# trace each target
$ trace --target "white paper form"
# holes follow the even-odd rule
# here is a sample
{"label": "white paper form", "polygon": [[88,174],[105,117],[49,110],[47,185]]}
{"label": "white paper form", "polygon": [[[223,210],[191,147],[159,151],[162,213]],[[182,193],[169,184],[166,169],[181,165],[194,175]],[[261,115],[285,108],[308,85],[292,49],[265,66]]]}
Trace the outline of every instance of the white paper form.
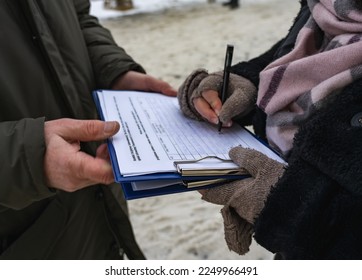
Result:
{"label": "white paper form", "polygon": [[[110,91],[104,90],[98,92],[99,98],[105,120],[115,120],[120,122],[121,126],[120,132],[111,139],[117,156],[120,171],[123,176],[133,176],[142,174],[164,172],[175,172],[174,161],[187,160],[196,160],[208,156],[215,156],[228,160],[228,153],[231,148],[240,145],[258,150],[275,159],[281,160],[278,156],[244,129],[237,125],[230,128],[224,128],[221,133],[217,132],[217,127],[206,122],[192,120],[183,115],[179,108],[176,98],[154,93],[127,91]],[[220,163],[216,161],[214,165],[209,168],[217,167]],[[235,167],[235,163],[230,163],[230,167]]]}

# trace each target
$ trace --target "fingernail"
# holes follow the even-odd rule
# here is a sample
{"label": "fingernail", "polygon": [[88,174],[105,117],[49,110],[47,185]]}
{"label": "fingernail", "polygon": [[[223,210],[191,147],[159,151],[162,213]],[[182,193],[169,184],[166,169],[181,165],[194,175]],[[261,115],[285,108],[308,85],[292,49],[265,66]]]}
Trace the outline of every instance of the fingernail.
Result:
{"label": "fingernail", "polygon": [[107,134],[113,133],[115,130],[117,123],[115,122],[105,122],[104,131]]}
{"label": "fingernail", "polygon": [[211,120],[211,124],[212,123],[217,125],[219,123],[219,119],[217,118],[212,118]]}
{"label": "fingernail", "polygon": [[226,127],[231,127],[232,125],[232,121],[230,121],[225,124],[223,125]]}

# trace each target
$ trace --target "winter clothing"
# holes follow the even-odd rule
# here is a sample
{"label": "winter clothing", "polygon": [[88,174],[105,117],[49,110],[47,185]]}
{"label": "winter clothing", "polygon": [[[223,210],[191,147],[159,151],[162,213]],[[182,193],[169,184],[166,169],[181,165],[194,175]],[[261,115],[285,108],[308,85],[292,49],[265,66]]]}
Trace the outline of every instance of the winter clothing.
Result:
{"label": "winter clothing", "polygon": [[360,216],[362,209],[362,176],[361,161],[362,147],[358,141],[362,136],[362,80],[360,79],[344,89],[327,103],[300,128],[295,138],[292,152],[288,162],[288,167],[268,198],[265,206],[256,222],[255,233],[255,238],[257,242],[272,252],[277,252],[286,259],[362,259],[362,222]]}
{"label": "winter clothing", "polygon": [[260,79],[257,105],[267,114],[267,135],[269,143],[284,154],[289,152],[293,143],[293,138],[298,128],[320,105],[323,98],[330,94],[338,91],[354,81],[362,78],[362,55],[361,51],[362,45],[362,15],[360,2],[352,1],[323,1],[308,1],[311,8],[311,15],[297,36],[294,49],[289,53],[276,60],[266,67],[260,74]]}
{"label": "winter clothing", "polygon": [[260,213],[271,188],[278,180],[284,172],[284,166],[283,164],[269,158],[263,154],[257,151],[240,147],[235,147],[230,150],[229,155],[232,160],[241,167],[247,170],[251,177],[243,180],[237,180],[221,186],[209,189],[204,193],[202,198],[207,201],[216,204],[224,205],[221,211],[224,221],[225,240],[228,245],[229,249],[241,254],[248,252],[253,232],[253,226],[255,219]]}
{"label": "winter clothing", "polygon": [[[254,203],[257,208],[262,207],[260,214],[255,217],[253,229],[242,227],[246,224],[240,222],[246,213],[239,210],[239,206],[234,207],[235,212],[229,211],[230,215],[223,215],[225,224],[240,234],[227,240],[229,247],[236,251],[243,248],[240,240],[244,241],[243,246],[247,245],[249,236],[254,229],[255,240],[267,249],[286,259],[362,259],[362,222],[360,218],[362,207],[362,175],[361,162],[362,146],[358,141],[362,136],[362,80],[358,70],[360,63],[360,52],[354,51],[354,47],[360,44],[360,29],[352,31],[346,29],[341,37],[337,38],[338,44],[327,51],[340,53],[346,48],[353,50],[347,57],[355,57],[355,65],[344,56],[331,58],[331,63],[326,60],[326,68],[321,67],[323,63],[315,67],[320,73],[314,74],[312,66],[293,79],[293,86],[299,78],[303,80],[302,87],[307,83],[308,88],[302,88],[301,93],[305,90],[310,98],[314,98],[315,89],[322,90],[322,79],[317,74],[323,73],[329,88],[319,98],[317,103],[312,100],[298,99],[298,95],[291,96],[291,102],[297,103],[287,108],[292,110],[296,104],[308,113],[298,125],[297,131],[294,135],[292,150],[284,155],[288,160],[288,166],[277,182],[260,182],[260,200]],[[242,124],[253,125],[256,134],[267,141],[270,135],[266,128],[275,124],[269,120],[268,104],[275,101],[276,106],[280,105],[272,94],[284,88],[283,77],[289,85],[292,81],[282,76],[294,68],[296,52],[306,49],[299,40],[304,36],[305,27],[311,27],[311,10],[315,18],[323,7],[329,7],[329,12],[335,11],[334,17],[339,17],[341,26],[348,27],[353,20],[353,26],[361,26],[362,7],[359,0],[333,0],[333,8],[328,6],[332,1],[302,0],[300,11],[287,36],[262,55],[247,62],[238,63],[232,67],[232,73],[248,78],[257,88],[261,83],[258,94],[258,102],[266,112],[257,107],[246,117],[241,120]],[[232,197],[243,193],[240,200],[252,196],[254,191],[249,192],[246,187],[238,188],[231,195],[229,186],[225,190],[217,194],[222,197]],[[284,98],[289,98],[295,86],[283,93]],[[349,41],[341,46],[339,41],[345,34]],[[318,44],[316,48],[306,48],[314,52],[323,45]],[[315,55],[314,62],[318,62],[321,54]],[[350,20],[345,25],[343,22],[347,16]],[[314,25],[308,32],[316,30]],[[245,163],[239,162],[241,167],[245,167]],[[260,205],[266,198],[264,207]],[[305,109],[304,104],[312,107]],[[264,96],[266,88],[269,92]],[[327,22],[332,18],[326,17]],[[330,40],[323,40],[328,44]],[[265,166],[266,173],[269,166]]]}
{"label": "winter clothing", "polygon": [[[360,158],[362,148],[358,141],[362,135],[361,117],[362,105],[362,80],[358,79],[335,93],[331,93],[301,125],[294,139],[293,148],[288,160],[288,167],[281,178],[272,190],[260,215],[255,222],[255,240],[267,249],[286,259],[362,259],[362,242],[360,237],[362,233],[362,225],[359,213],[362,207],[361,193],[362,187]],[[306,1],[301,1],[302,7],[287,37],[279,42],[263,55],[248,62],[239,63],[233,67],[233,71],[258,83],[258,78],[262,68],[274,60],[288,53],[293,49],[298,34],[310,17],[310,11]],[[254,128],[258,135],[266,137],[265,130],[265,113],[256,109],[253,121]],[[339,0],[336,5],[340,5],[354,3],[358,6],[359,1]],[[313,7],[314,1],[310,1]]]}
{"label": "winter clothing", "polygon": [[[74,193],[67,193],[49,188],[44,181],[43,160],[45,150],[44,135],[44,121],[66,117],[81,119],[94,119],[98,116],[90,93],[97,88],[110,88],[114,80],[120,75],[130,70],[144,72],[143,68],[115,44],[108,30],[104,29],[95,18],[89,15],[90,3],[85,0],[60,1],[54,0],[5,0],[0,2],[1,35],[6,39],[1,41],[0,90],[0,153],[2,158],[0,172],[1,183],[0,190],[0,251],[2,259],[121,259],[125,252],[130,259],[140,259],[145,258],[135,242],[130,222],[120,203],[123,198],[111,191],[111,187],[98,185],[83,189]],[[91,154],[95,153],[96,143],[82,143],[82,150]]]}
{"label": "winter clothing", "polygon": [[[202,92],[208,90],[213,90],[217,92],[221,95],[221,90],[223,79],[223,72],[221,71],[209,74],[205,69],[195,69],[185,80],[178,90],[178,97],[180,108],[187,116],[198,120],[202,120],[201,115],[194,109],[193,102],[194,99],[200,97]],[[230,74],[229,80],[229,84],[227,92],[227,99],[222,108],[219,115],[219,119],[223,124],[235,117],[239,118],[248,114],[254,107],[256,99],[256,88],[249,80],[234,74]]]}

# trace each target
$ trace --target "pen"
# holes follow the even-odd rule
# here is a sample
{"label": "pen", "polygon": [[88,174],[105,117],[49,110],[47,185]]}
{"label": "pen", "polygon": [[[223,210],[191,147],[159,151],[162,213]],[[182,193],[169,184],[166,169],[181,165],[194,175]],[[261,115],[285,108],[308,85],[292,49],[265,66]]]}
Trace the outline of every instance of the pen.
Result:
{"label": "pen", "polygon": [[[227,92],[228,89],[229,79],[230,70],[232,61],[234,46],[229,44],[227,46],[225,60],[223,78],[222,84],[221,101],[223,105],[226,100]],[[218,127],[218,131],[220,132],[223,124],[222,123],[219,119]]]}

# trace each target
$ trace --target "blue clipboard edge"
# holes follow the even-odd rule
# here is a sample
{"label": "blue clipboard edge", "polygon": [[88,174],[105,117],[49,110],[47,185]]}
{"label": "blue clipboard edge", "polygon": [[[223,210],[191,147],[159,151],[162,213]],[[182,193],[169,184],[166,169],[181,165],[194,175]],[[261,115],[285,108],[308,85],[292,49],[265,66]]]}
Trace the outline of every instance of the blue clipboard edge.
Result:
{"label": "blue clipboard edge", "polygon": [[[111,139],[108,139],[106,140],[111,160],[112,168],[116,182],[118,182],[118,179],[121,175],[118,165],[118,162],[112,141]],[[102,92],[102,90],[96,90],[92,92],[93,97],[99,117],[101,120],[105,121],[104,115],[103,112],[99,98],[98,93],[98,92]]]}
{"label": "blue clipboard edge", "polygon": [[[225,182],[216,184],[211,184],[206,186],[200,187],[195,187],[189,188],[183,185],[179,184],[172,185],[160,188],[147,190],[142,190],[134,191],[132,188],[131,182],[121,182],[121,185],[123,189],[125,197],[127,200],[131,200],[135,199],[144,198],[155,196],[167,195],[172,194],[184,192],[193,191],[215,187],[219,186],[220,185],[225,184]],[[250,177],[249,175],[239,175],[239,178],[234,178],[235,180],[238,179],[244,179]]]}
{"label": "blue clipboard edge", "polygon": [[212,187],[212,185],[206,187],[188,188],[185,186],[179,184],[171,185],[169,186],[156,189],[146,190],[142,190],[134,191],[130,182],[122,182],[121,184],[126,200],[130,200],[155,196],[174,194],[183,192],[194,191],[200,189],[204,189]]}

